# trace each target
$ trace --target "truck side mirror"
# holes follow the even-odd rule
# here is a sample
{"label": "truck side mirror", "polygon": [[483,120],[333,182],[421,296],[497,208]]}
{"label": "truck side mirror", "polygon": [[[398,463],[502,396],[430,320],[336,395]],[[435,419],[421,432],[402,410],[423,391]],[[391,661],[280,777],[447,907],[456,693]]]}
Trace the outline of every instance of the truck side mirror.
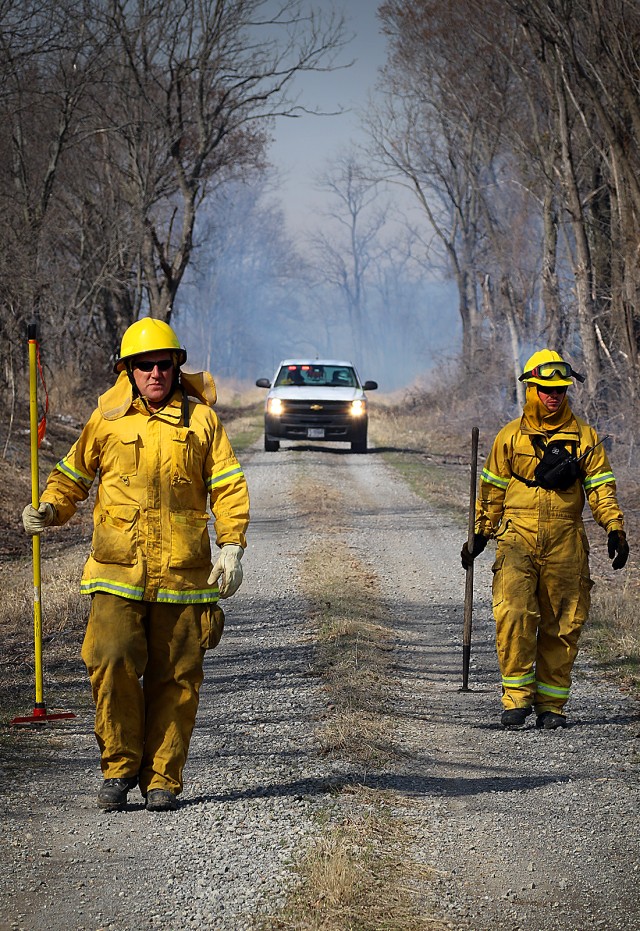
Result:
{"label": "truck side mirror", "polygon": [[262,388],[267,388],[267,389],[271,387],[271,384],[269,380],[265,378],[260,378],[256,380],[256,386]]}
{"label": "truck side mirror", "polygon": [[363,388],[364,391],[369,391],[374,390],[378,388],[378,382],[371,380],[369,380],[364,383]]}

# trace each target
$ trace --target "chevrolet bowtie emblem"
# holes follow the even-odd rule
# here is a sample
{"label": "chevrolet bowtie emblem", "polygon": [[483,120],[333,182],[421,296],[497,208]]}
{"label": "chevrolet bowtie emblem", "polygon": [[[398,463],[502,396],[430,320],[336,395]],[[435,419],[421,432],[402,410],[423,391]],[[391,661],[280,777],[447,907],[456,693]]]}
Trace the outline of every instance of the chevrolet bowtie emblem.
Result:
{"label": "chevrolet bowtie emblem", "polygon": [[323,409],[323,405],[319,404],[312,404],[310,408],[312,410],[316,411],[321,410]]}

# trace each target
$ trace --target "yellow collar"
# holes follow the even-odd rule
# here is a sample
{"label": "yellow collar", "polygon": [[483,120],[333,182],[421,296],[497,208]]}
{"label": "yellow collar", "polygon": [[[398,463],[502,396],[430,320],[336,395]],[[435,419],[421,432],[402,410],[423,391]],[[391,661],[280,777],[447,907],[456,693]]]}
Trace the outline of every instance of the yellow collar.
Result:
{"label": "yellow collar", "polygon": [[[126,371],[122,371],[119,375],[114,385],[101,395],[98,401],[98,407],[104,419],[110,421],[116,420],[125,415],[134,402],[132,385]],[[209,372],[203,371],[194,373],[181,372],[181,384],[188,395],[196,398],[209,407],[213,407],[217,399],[216,385],[212,376]],[[179,414],[178,420],[181,415],[181,402],[180,393],[176,391],[166,406],[158,414],[177,407]],[[141,400],[139,409],[147,410]],[[173,422],[174,416],[170,415],[169,419]]]}

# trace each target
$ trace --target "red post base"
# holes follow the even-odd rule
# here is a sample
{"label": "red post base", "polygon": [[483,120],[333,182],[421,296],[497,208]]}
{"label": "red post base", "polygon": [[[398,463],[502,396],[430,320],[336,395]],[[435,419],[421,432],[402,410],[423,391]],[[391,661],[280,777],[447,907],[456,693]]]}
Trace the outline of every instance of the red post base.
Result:
{"label": "red post base", "polygon": [[16,717],[11,721],[11,725],[30,724],[44,724],[50,721],[62,719],[75,718],[75,714],[71,712],[48,713],[44,704],[38,703],[34,706],[33,714],[29,716],[22,716]]}

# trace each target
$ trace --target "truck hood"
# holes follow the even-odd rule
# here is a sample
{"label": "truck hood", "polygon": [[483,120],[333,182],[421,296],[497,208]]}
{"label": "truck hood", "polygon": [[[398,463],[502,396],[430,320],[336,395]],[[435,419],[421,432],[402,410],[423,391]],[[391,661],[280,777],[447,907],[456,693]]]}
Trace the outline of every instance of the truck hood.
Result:
{"label": "truck hood", "polygon": [[363,398],[364,394],[361,388],[331,387],[299,386],[283,386],[270,389],[268,396],[270,398],[276,397],[285,400],[322,401],[351,401]]}

